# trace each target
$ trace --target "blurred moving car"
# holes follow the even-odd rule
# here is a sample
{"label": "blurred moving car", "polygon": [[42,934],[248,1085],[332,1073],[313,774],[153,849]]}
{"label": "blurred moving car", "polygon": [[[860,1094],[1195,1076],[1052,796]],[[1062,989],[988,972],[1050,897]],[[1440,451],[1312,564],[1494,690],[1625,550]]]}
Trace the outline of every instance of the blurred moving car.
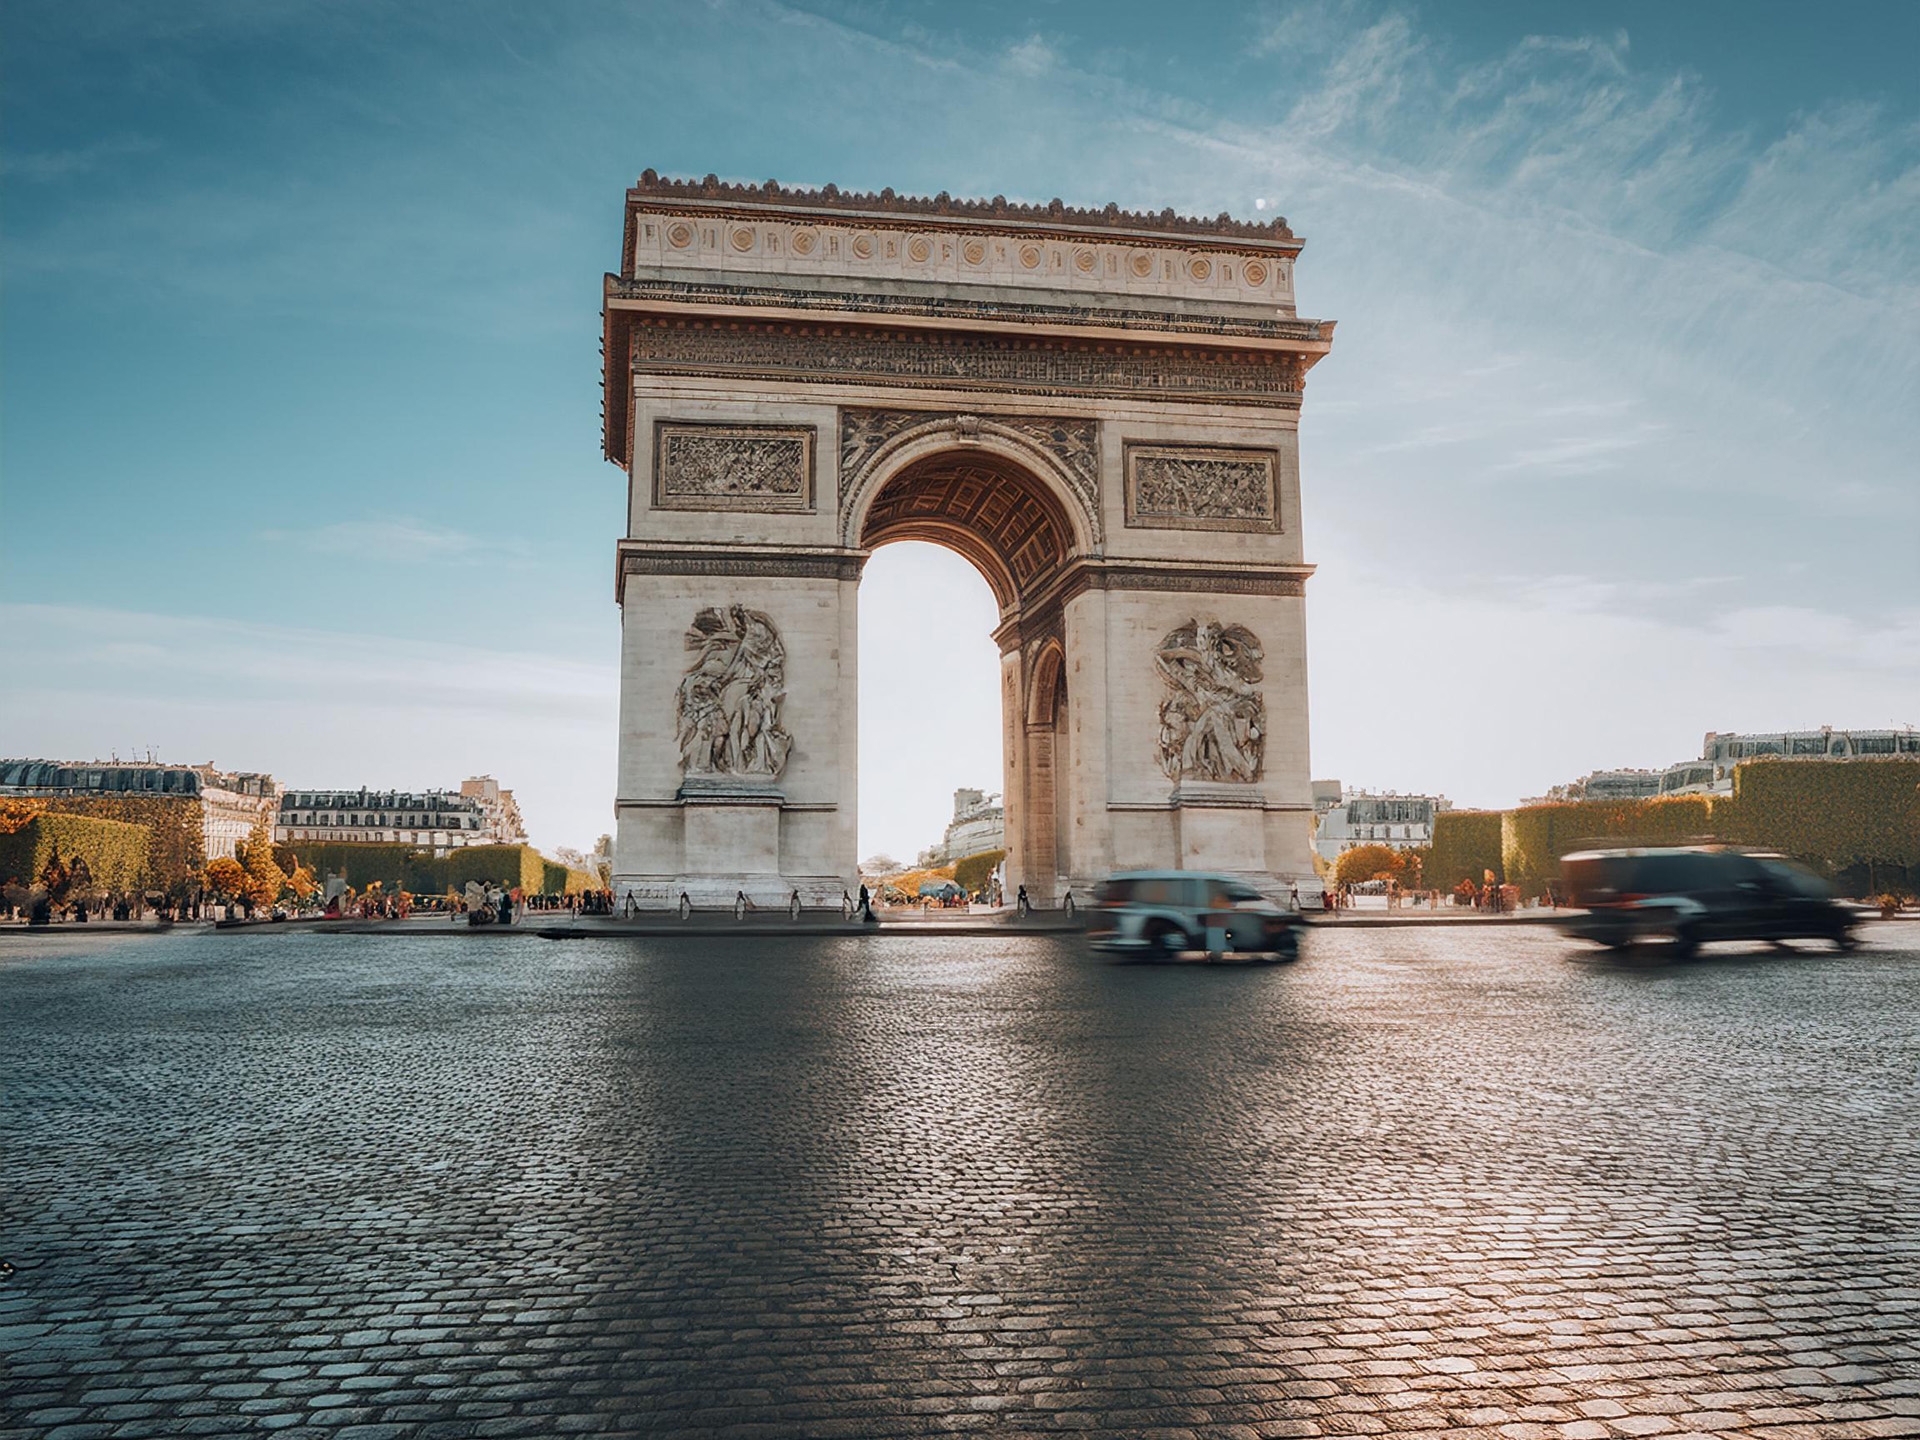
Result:
{"label": "blurred moving car", "polygon": [[1088,921],[1089,939],[1094,948],[1109,953],[1175,959],[1190,951],[1224,954],[1260,955],[1277,961],[1297,958],[1301,917],[1270,900],[1246,882],[1230,876],[1186,871],[1142,871],[1113,874],[1098,887]]}
{"label": "blurred moving car", "polygon": [[1695,847],[1593,850],[1562,857],[1561,872],[1569,904],[1581,911],[1562,922],[1562,929],[1574,937],[1616,949],[1663,938],[1676,959],[1693,954],[1702,943],[1723,940],[1761,940],[1779,944],[1799,938],[1828,940],[1841,949],[1853,948],[1857,911],[1835,899],[1829,887],[1815,875],[1777,856]]}

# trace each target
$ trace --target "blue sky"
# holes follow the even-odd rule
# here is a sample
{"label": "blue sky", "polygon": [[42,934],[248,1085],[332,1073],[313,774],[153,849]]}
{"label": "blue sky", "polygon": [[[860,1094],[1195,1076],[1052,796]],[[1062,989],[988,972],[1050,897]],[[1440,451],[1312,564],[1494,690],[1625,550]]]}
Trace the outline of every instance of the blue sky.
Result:
{"label": "blue sky", "polygon": [[[1303,435],[1316,774],[1503,804],[1603,764],[1665,764],[1694,752],[1703,730],[1920,721],[1920,86],[1920,6],[1739,4],[765,4],[14,4],[0,22],[5,310],[0,338],[0,752],[69,756],[146,747],[313,783],[443,785],[488,769],[519,789],[537,842],[585,844],[610,823],[617,622],[610,591],[623,476],[598,458],[598,281],[616,259],[623,189],[640,170],[1248,214],[1271,205],[1308,239],[1298,278],[1302,312],[1341,321],[1335,354],[1313,373]],[[951,557],[922,565],[902,550],[877,556],[863,592],[863,850],[909,851],[935,836],[954,785],[998,782],[994,673],[985,585]],[[980,635],[974,646],[915,643],[929,624]]]}

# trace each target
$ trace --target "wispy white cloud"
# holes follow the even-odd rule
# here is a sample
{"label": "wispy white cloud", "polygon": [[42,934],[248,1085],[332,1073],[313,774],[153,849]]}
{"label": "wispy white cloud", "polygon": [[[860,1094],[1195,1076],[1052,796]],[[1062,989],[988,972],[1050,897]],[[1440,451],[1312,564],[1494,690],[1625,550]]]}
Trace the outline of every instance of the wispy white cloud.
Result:
{"label": "wispy white cloud", "polygon": [[534,562],[523,546],[493,535],[407,517],[371,517],[361,520],[336,522],[295,530],[267,530],[259,533],[262,543],[283,547],[291,546],[310,554],[328,557],[349,567],[366,563],[453,565],[522,570],[533,568]]}

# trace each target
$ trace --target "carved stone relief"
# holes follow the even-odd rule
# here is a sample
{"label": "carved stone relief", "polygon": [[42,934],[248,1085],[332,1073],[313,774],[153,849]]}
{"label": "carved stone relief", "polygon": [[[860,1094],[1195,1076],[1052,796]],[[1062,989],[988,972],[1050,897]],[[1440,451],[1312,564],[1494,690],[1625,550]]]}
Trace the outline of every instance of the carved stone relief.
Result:
{"label": "carved stone relief", "polygon": [[656,425],[654,507],[672,509],[775,511],[805,511],[812,508],[814,430],[810,427],[704,424],[663,421]]}
{"label": "carved stone relief", "polygon": [[689,777],[776,777],[783,771],[793,740],[778,722],[783,697],[785,649],[773,621],[763,612],[734,605],[700,609],[684,639],[691,659],[676,696],[676,733],[685,774]]}
{"label": "carved stone relief", "polygon": [[1129,444],[1125,451],[1125,514],[1128,527],[1225,530],[1274,533],[1280,529],[1276,451],[1209,446],[1168,446]]}
{"label": "carved stone relief", "polygon": [[1263,698],[1257,686],[1262,677],[1263,648],[1255,635],[1244,626],[1190,621],[1165,636],[1154,660],[1166,683],[1167,693],[1160,708],[1159,752],[1162,769],[1172,780],[1192,779],[1216,782],[1250,782],[1259,779],[1263,761],[1266,721]]}
{"label": "carved stone relief", "polygon": [[993,414],[975,415],[843,407],[840,411],[840,466],[839,493],[842,510],[872,461],[885,446],[916,427],[947,428],[963,440],[976,440],[986,431],[1006,432],[1048,453],[1058,464],[1073,489],[1096,540],[1101,536],[1099,495],[1098,426],[1093,420]]}

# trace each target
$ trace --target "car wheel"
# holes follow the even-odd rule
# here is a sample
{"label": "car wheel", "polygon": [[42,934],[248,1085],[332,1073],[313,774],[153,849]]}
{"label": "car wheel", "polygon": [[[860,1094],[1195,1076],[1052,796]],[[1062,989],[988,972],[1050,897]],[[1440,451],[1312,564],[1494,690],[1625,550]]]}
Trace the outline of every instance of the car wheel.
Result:
{"label": "car wheel", "polygon": [[1858,948],[1859,940],[1850,928],[1842,927],[1834,932],[1832,938],[1836,949],[1842,952],[1849,952]]}
{"label": "car wheel", "polygon": [[1692,926],[1682,925],[1675,928],[1671,934],[1669,950],[1670,958],[1680,960],[1692,958],[1698,952],[1700,941],[1696,930]]}
{"label": "car wheel", "polygon": [[1188,936],[1176,926],[1162,922],[1156,924],[1149,929],[1146,936],[1148,943],[1156,955],[1165,959],[1177,959],[1189,946]]}

